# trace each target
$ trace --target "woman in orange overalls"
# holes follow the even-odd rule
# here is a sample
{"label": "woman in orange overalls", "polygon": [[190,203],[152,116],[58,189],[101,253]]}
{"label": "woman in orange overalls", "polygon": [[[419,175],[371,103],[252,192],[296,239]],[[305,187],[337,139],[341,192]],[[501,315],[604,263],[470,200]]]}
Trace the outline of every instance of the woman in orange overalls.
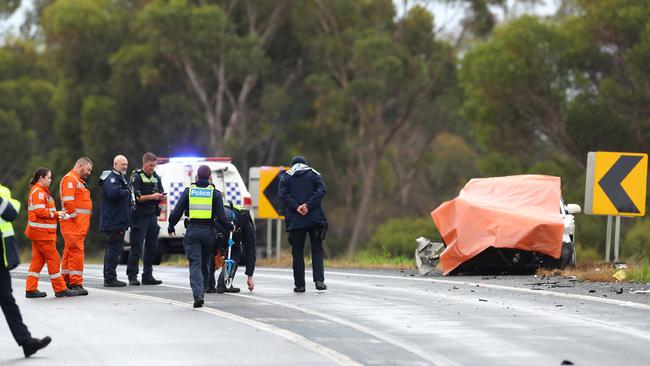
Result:
{"label": "woman in orange overalls", "polygon": [[51,197],[49,189],[52,179],[51,171],[46,168],[37,168],[30,183],[31,187],[28,200],[28,223],[24,233],[32,242],[32,257],[26,283],[26,298],[38,298],[47,296],[47,294],[38,290],[38,280],[43,267],[46,262],[50,279],[56,297],[63,297],[76,296],[75,292],[68,289],[61,275],[59,254],[56,248],[56,239],[57,219],[66,219],[67,213],[56,211],[54,199]]}

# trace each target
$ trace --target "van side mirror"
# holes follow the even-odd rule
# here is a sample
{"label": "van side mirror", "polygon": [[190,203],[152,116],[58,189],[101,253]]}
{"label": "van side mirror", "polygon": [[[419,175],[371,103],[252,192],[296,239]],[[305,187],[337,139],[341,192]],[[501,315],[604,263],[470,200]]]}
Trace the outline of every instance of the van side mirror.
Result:
{"label": "van side mirror", "polygon": [[567,212],[570,214],[574,214],[581,213],[581,209],[580,205],[576,204],[567,204],[566,207]]}

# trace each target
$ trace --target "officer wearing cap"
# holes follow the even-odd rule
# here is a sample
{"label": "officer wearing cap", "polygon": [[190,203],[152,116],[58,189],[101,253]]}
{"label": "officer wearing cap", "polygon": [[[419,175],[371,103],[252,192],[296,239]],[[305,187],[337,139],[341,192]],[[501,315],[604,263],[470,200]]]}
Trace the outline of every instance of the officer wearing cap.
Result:
{"label": "officer wearing cap", "polygon": [[235,230],[232,224],[226,217],[221,193],[210,182],[211,170],[208,166],[203,165],[198,168],[196,182],[184,190],[169,218],[168,232],[171,237],[175,235],[175,226],[184,214],[189,217],[189,221],[183,242],[184,249],[189,261],[190,283],[193,295],[195,308],[203,307],[205,290],[207,286],[209,259],[213,252],[217,233],[215,222],[230,230]]}

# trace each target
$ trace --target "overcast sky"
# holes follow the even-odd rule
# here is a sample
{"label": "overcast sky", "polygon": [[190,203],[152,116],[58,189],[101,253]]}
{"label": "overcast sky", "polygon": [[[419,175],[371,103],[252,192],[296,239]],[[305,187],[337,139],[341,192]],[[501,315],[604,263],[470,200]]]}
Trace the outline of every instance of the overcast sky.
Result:
{"label": "overcast sky", "polygon": [[[458,5],[451,5],[443,0],[406,0],[406,8],[415,4],[421,4],[425,6],[434,14],[436,30],[444,34],[452,34],[459,29],[459,23],[464,13],[465,7]],[[21,24],[25,18],[25,13],[31,9],[33,5],[31,0],[23,0],[20,7],[11,17],[0,22],[0,35],[8,33],[17,33]],[[541,0],[540,4],[532,6],[528,5],[524,6],[519,5],[515,7],[516,13],[519,14],[525,13],[543,15],[548,15],[553,13],[557,7],[558,0]],[[405,9],[404,0],[393,0],[397,8],[398,15],[402,15]],[[509,4],[517,4],[517,0],[509,0]],[[502,12],[498,10],[494,12],[501,18]]]}

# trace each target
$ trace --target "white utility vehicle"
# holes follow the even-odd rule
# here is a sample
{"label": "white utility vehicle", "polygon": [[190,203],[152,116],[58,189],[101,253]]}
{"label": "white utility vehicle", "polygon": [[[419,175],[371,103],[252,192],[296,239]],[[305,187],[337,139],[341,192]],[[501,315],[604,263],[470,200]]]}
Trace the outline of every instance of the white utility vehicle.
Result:
{"label": "white utility vehicle", "polygon": [[[196,180],[196,173],[200,165],[208,165],[212,171],[212,181],[224,198],[224,204],[231,202],[235,205],[239,205],[249,210],[252,210],[252,198],[238,170],[229,158],[225,157],[173,157],[171,158],[159,158],[156,172],[160,177],[167,196],[166,200],[161,202],[158,222],[160,229],[158,240],[158,248],[154,264],[160,264],[161,255],[167,253],[184,253],[182,243],[185,233],[185,228],[182,219],[175,227],[176,237],[170,237],[168,233],[168,217],[186,187]],[[122,264],[126,263],[130,246],[129,230],[125,235],[126,244],[120,261]]]}

